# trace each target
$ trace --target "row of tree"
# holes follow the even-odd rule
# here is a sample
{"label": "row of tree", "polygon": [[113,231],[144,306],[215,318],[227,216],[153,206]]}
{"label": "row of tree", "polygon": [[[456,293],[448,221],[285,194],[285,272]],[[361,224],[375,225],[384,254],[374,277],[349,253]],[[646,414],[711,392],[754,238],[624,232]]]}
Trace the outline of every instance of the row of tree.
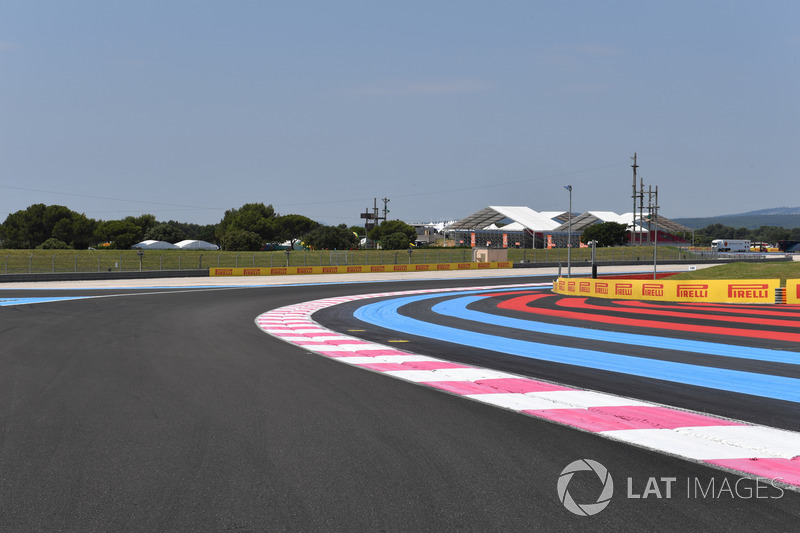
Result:
{"label": "row of tree", "polygon": [[770,244],[776,244],[781,241],[800,241],[800,228],[787,228],[772,226],[762,226],[756,229],[740,228],[736,228],[719,224],[713,224],[701,229],[695,230],[694,241],[697,246],[710,246],[711,242],[716,239],[746,239],[752,242],[758,242]]}
{"label": "row of tree", "polygon": [[[187,239],[203,240],[218,244],[223,250],[240,251],[255,251],[273,248],[278,244],[288,242],[293,246],[299,241],[305,246],[314,249],[356,249],[365,233],[364,227],[340,225],[326,226],[298,214],[278,215],[271,205],[252,203],[226,211],[219,224],[202,225],[172,221],[158,221],[154,215],[146,214],[137,217],[129,216],[119,220],[98,221],[59,205],[35,204],[9,215],[0,227],[0,248],[15,249],[84,249],[104,245],[117,249],[128,249],[136,243],[149,239],[174,243]],[[367,237],[385,249],[406,249],[416,238],[416,228],[398,220],[387,221],[373,229]]]}
{"label": "row of tree", "polygon": [[[362,227],[343,224],[330,226],[321,224],[301,215],[294,214],[278,216],[271,205],[266,206],[262,203],[254,203],[226,211],[222,221],[216,226],[215,235],[224,250],[261,250],[265,244],[289,242],[293,248],[298,241],[310,249],[357,249],[366,230]],[[394,220],[384,222],[370,231],[366,237],[373,242],[379,243],[383,249],[407,249],[416,240],[416,229],[402,221]]]}
{"label": "row of tree", "polygon": [[[716,239],[746,239],[752,242],[760,242],[774,245],[782,241],[800,241],[800,228],[787,229],[782,227],[768,226],[762,226],[756,229],[736,228],[719,224],[714,224],[694,231],[694,245],[699,246],[710,246],[712,241]],[[618,223],[609,222],[592,225],[583,230],[580,241],[587,243],[593,240],[598,240],[598,246],[612,246],[623,245],[627,243],[627,225]]]}
{"label": "row of tree", "polygon": [[[219,224],[200,225],[175,221],[158,221],[154,215],[144,214],[137,217],[129,216],[119,220],[98,221],[59,205],[35,204],[9,215],[0,227],[0,248],[14,249],[55,248],[85,249],[105,244],[115,249],[126,249],[143,240],[152,239],[173,243],[186,239],[197,239],[219,244],[223,250],[240,251],[254,251],[273,248],[278,244],[289,242],[293,247],[298,242],[311,249],[356,249],[364,237],[386,249],[407,249],[416,239],[416,228],[398,220],[385,221],[366,234],[364,227],[341,225],[326,226],[299,214],[278,215],[272,206],[261,203],[250,203],[236,209],[227,210]],[[697,246],[709,246],[713,239],[742,239],[773,244],[783,240],[800,242],[800,228],[762,226],[758,229],[736,228],[719,224],[713,224],[695,231],[694,241]],[[580,238],[584,242],[597,240],[599,246],[625,245],[627,241],[626,225],[610,222],[587,227]]]}

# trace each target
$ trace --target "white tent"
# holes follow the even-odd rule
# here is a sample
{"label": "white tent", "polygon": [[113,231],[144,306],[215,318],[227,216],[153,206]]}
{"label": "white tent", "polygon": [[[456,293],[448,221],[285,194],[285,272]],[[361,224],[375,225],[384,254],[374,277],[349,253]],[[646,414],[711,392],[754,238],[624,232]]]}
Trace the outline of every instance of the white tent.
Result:
{"label": "white tent", "polygon": [[145,240],[132,246],[133,249],[150,249],[157,250],[174,249],[178,249],[178,246],[172,244],[165,241],[149,240]]}
{"label": "white tent", "polygon": [[490,206],[476,213],[447,226],[445,230],[464,230],[487,229],[487,226],[508,220],[512,223],[519,224],[508,228],[502,228],[514,232],[517,228],[530,230],[536,232],[551,231],[561,224],[529,208],[518,206]]}
{"label": "white tent", "polygon": [[186,250],[219,250],[219,246],[200,240],[184,240],[179,242],[174,245],[178,248]]}

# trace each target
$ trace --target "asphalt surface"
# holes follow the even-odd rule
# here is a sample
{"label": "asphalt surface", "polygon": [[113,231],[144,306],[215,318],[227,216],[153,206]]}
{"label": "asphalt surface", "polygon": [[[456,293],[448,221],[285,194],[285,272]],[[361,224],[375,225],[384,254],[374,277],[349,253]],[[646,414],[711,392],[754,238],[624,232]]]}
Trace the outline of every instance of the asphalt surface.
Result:
{"label": "asphalt surface", "polygon": [[[723,531],[762,529],[789,531],[800,521],[800,494],[698,465],[337,363],[265,335],[253,323],[255,316],[275,307],[331,296],[449,285],[475,286],[475,280],[195,289],[190,288],[69,290],[65,296],[103,295],[107,297],[0,308],[0,420],[3,426],[0,453],[0,531],[383,531],[688,530]],[[615,498],[602,513],[589,517],[573,516],[559,501],[556,486],[563,468],[582,457],[605,464],[616,483]],[[662,485],[659,497],[633,498],[654,482]],[[571,485],[576,500],[594,490],[588,477],[584,485]],[[36,295],[32,291],[0,290],[0,299]],[[675,478],[670,499],[665,497],[663,478]],[[509,279],[482,279],[479,284],[510,283]]]}

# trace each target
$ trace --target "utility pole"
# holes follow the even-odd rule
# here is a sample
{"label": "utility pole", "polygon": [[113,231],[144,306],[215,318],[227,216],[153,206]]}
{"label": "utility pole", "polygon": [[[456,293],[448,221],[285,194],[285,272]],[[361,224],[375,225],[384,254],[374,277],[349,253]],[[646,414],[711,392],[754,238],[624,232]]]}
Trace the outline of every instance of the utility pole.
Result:
{"label": "utility pole", "polygon": [[631,241],[632,245],[635,244],[635,239],[637,234],[636,229],[636,215],[637,183],[636,179],[638,166],[637,161],[637,155],[638,154],[634,153],[632,166],[633,170],[633,182],[632,193],[633,203],[632,218],[633,216],[632,226]]}
{"label": "utility pole", "polygon": [[[652,226],[651,224],[653,216],[653,186],[648,184],[647,189],[647,218],[651,220],[647,220],[647,241],[648,247],[653,240],[652,233]],[[644,187],[642,187],[642,192],[644,192]]]}
{"label": "utility pole", "polygon": [[[643,212],[644,214],[644,186],[643,179],[641,176],[640,179],[639,206],[639,216],[640,224],[642,224],[642,229],[644,229],[642,221],[644,217]],[[644,242],[644,236],[640,232],[639,239],[639,245],[642,246]]]}
{"label": "utility pole", "polygon": [[570,185],[563,187],[568,190],[569,194],[568,228],[567,258],[567,277],[571,279],[571,251],[572,243],[571,245],[572,233],[572,186]]}
{"label": "utility pole", "polygon": [[654,261],[653,280],[657,279],[657,255],[658,237],[657,233],[658,229],[658,211],[659,207],[658,202],[658,187],[656,184],[655,191],[655,199],[651,216],[652,224],[653,222],[655,230],[654,237]]}
{"label": "utility pole", "polygon": [[386,222],[387,220],[387,216],[389,211],[387,207],[390,200],[389,198],[383,198],[382,200],[384,204],[383,213],[383,221]]}

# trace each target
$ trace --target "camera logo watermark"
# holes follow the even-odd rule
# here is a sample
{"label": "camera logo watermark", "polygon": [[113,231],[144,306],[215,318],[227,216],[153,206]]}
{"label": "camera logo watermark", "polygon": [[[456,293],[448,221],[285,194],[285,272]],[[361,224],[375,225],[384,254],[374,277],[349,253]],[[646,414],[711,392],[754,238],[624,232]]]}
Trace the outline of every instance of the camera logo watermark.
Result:
{"label": "camera logo watermark", "polygon": [[[581,459],[570,463],[561,473],[558,480],[557,488],[559,499],[566,509],[575,514],[581,516],[589,516],[594,515],[604,510],[609,503],[613,494],[614,487],[613,480],[607,469],[599,462],[589,459]],[[603,486],[602,490],[595,503],[577,504],[568,491],[568,486],[575,473],[580,471],[593,471],[598,477]]]}
{"label": "camera logo watermark", "polygon": [[[730,475],[719,478],[702,476],[685,478],[648,476],[646,477],[627,477],[625,497],[629,500],[639,501],[650,499],[696,499],[711,500],[734,499],[778,499],[783,497],[785,491],[781,486],[782,478],[751,478],[741,477],[734,480]],[[614,494],[614,485],[611,475],[605,466],[593,459],[581,459],[572,462],[560,473],[557,484],[557,491],[561,504],[571,513],[581,516],[590,516],[598,514],[608,506]],[[593,472],[603,486],[595,502],[581,503],[576,502],[569,490],[569,486],[577,472]],[[573,486],[573,492],[579,494],[584,498],[596,492],[597,481],[590,474],[588,481],[585,475],[577,478]]]}

